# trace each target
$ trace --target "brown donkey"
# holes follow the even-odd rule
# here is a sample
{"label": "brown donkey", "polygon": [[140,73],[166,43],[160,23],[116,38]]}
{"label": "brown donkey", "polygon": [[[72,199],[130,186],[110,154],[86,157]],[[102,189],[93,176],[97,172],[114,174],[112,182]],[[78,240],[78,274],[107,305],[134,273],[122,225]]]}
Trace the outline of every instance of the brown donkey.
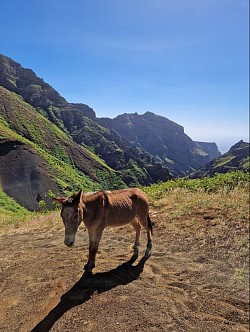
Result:
{"label": "brown donkey", "polygon": [[100,191],[92,193],[85,193],[81,190],[79,193],[67,198],[56,198],[56,200],[62,204],[61,215],[65,228],[65,236],[64,243],[68,246],[74,246],[75,236],[79,225],[83,221],[88,231],[89,237],[89,254],[88,261],[84,268],[87,272],[91,272],[95,265],[95,259],[98,248],[104,229],[109,226],[121,226],[131,223],[136,231],[134,247],[133,261],[138,257],[140,232],[142,226],[147,230],[147,245],[145,253],[145,257],[149,257],[151,253],[152,243],[152,224],[149,215],[149,206],[146,194],[137,188],[126,189],[111,191]]}

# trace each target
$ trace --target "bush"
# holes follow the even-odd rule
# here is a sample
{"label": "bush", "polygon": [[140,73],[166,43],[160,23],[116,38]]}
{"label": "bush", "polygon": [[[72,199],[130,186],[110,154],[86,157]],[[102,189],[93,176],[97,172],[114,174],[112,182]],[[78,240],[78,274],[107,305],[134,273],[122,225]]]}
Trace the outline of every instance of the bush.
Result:
{"label": "bush", "polygon": [[244,172],[237,171],[224,174],[217,173],[212,177],[207,177],[200,179],[185,179],[187,178],[179,179],[174,179],[166,182],[162,182],[154,184],[149,187],[145,187],[144,190],[152,199],[159,199],[163,197],[165,193],[172,190],[176,188],[181,188],[185,189],[190,192],[204,191],[208,193],[214,193],[219,191],[223,191],[227,192],[233,189],[238,186],[244,187],[249,186],[250,180],[250,173]]}

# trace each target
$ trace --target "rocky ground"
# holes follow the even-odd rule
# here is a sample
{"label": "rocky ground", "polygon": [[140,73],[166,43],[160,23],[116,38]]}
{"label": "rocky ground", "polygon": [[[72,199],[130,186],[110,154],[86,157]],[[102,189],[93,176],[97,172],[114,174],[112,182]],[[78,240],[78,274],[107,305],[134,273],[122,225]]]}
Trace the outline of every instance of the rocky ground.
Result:
{"label": "rocky ground", "polygon": [[[127,263],[131,255],[134,236],[133,228],[129,226],[117,229],[107,229],[103,236],[97,258],[97,263],[92,276],[84,275],[82,269],[87,257],[88,242],[86,231],[82,225],[78,232],[75,247],[70,249],[63,245],[64,230],[58,214],[54,212],[30,222],[0,228],[0,247],[1,253],[0,272],[0,331],[10,332],[45,331],[59,332],[76,331],[118,331],[122,332],[149,331],[243,331],[248,331],[249,315],[248,283],[241,268],[236,268],[232,259],[222,251],[220,255],[213,255],[211,250],[212,243],[204,239],[197,242],[191,233],[177,236],[170,228],[165,227],[167,216],[163,213],[155,212],[151,215],[154,222],[154,238],[152,256],[147,260],[143,259],[146,236],[142,232],[141,251],[139,259],[131,265]],[[203,219],[206,223],[212,219],[212,214]]]}

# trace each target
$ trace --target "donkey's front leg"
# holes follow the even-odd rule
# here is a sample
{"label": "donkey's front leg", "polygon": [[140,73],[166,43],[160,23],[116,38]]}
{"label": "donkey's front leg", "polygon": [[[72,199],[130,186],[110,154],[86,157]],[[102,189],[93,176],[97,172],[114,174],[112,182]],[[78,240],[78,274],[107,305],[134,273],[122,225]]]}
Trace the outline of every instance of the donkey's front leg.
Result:
{"label": "donkey's front leg", "polygon": [[95,266],[95,260],[101,238],[102,237],[103,229],[99,230],[88,230],[89,238],[89,255],[87,264],[84,266],[84,270],[85,270],[88,272],[92,272],[92,270]]}

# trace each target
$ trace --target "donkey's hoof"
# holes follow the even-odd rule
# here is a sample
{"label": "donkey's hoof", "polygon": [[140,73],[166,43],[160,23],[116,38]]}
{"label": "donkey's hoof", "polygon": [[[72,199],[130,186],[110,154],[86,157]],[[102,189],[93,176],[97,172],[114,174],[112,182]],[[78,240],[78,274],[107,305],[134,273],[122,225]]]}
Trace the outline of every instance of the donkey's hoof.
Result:
{"label": "donkey's hoof", "polygon": [[92,269],[96,266],[94,265],[89,264],[91,263],[87,263],[84,267],[84,271],[89,272],[87,273],[92,273]]}
{"label": "donkey's hoof", "polygon": [[151,250],[150,249],[146,249],[144,256],[145,258],[149,258],[151,255]]}
{"label": "donkey's hoof", "polygon": [[138,252],[136,253],[134,253],[131,258],[130,258],[128,262],[124,263],[125,265],[126,263],[131,265],[132,264],[137,260],[138,256]]}
{"label": "donkey's hoof", "polygon": [[139,250],[138,249],[134,249],[133,256],[131,257],[135,257],[133,258],[137,259],[139,255]]}

